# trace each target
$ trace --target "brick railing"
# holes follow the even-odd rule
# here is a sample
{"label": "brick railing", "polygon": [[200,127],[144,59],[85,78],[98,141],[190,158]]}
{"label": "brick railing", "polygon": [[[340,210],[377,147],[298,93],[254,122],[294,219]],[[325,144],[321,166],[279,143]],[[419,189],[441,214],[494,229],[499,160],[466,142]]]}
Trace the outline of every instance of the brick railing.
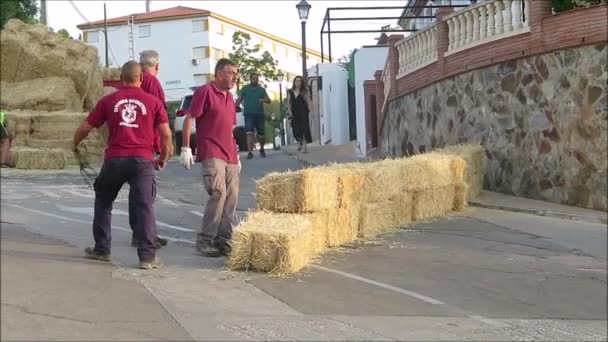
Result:
{"label": "brick railing", "polygon": [[[552,14],[551,1],[539,0],[488,0],[455,12],[449,9],[440,9],[437,14],[437,22],[424,30],[403,39],[399,36],[389,36],[390,51],[385,70],[386,75],[378,85],[376,90],[383,93],[384,99],[381,111],[385,112],[390,101],[436,82],[455,76],[461,73],[516,59],[523,58],[556,50],[599,43],[608,41],[608,5],[600,5]],[[379,124],[380,131],[384,123]]]}

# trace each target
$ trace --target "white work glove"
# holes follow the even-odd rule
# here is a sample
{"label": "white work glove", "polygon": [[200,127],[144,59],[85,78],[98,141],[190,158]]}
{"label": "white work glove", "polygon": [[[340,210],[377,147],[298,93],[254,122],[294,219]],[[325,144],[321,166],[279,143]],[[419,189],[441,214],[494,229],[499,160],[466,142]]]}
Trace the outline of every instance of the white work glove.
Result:
{"label": "white work glove", "polygon": [[241,166],[240,156],[237,155],[238,165],[238,172],[240,175],[241,171],[242,165]]}
{"label": "white work glove", "polygon": [[191,166],[194,165],[194,159],[192,153],[191,148],[187,147],[182,147],[180,157],[180,164],[186,168],[186,169],[190,170]]}

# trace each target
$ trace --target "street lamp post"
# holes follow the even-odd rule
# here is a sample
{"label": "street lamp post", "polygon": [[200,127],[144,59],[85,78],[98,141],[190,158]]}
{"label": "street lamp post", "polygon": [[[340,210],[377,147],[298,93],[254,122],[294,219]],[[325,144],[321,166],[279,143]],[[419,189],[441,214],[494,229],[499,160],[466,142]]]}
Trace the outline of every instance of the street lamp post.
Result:
{"label": "street lamp post", "polygon": [[305,0],[301,0],[296,6],[301,21],[302,39],[302,76],[305,83],[307,79],[307,75],[306,56],[307,58],[306,49],[306,21],[308,17],[311,6]]}
{"label": "street lamp post", "polygon": [[279,112],[281,120],[281,133],[280,131],[281,137],[281,145],[284,146],[286,145],[285,132],[286,127],[285,124],[286,120],[285,119],[283,108],[282,84],[282,83],[284,79],[284,74],[279,69],[279,73],[277,75],[277,80],[279,83],[279,95],[280,105]]}

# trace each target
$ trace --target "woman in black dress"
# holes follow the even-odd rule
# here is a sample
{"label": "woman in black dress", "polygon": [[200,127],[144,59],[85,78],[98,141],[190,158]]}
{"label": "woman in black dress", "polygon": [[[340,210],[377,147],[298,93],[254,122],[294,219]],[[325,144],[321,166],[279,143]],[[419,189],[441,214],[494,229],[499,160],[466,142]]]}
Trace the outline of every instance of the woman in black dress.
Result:
{"label": "woman in black dress", "polygon": [[289,115],[291,119],[293,133],[294,137],[298,143],[298,151],[302,151],[307,152],[306,144],[312,142],[309,120],[309,96],[310,96],[307,88],[301,76],[297,76],[293,82],[292,88],[288,90],[287,98]]}

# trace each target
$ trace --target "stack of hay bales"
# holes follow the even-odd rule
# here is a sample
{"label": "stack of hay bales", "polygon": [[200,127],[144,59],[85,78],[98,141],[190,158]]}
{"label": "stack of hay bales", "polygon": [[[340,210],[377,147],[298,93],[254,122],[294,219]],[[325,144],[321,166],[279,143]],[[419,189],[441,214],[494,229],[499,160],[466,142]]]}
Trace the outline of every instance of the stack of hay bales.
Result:
{"label": "stack of hay bales", "polygon": [[[66,38],[51,31],[45,25],[30,25],[12,18],[5,26],[0,35],[1,52],[0,79],[0,106],[6,114],[7,127],[13,138],[11,153],[17,168],[31,168],[52,169],[63,168],[76,162],[70,150],[72,137],[75,130],[86,116],[85,111],[90,111],[103,94],[101,73],[98,67],[97,50],[80,41]],[[97,132],[85,141],[89,152],[95,157],[102,153],[104,142],[100,134]]]}
{"label": "stack of hay bales", "polygon": [[443,216],[453,211],[462,211],[471,195],[469,189],[476,191],[483,177],[481,145],[461,145],[408,158],[383,160],[371,163],[353,163],[311,168],[294,172],[269,174],[257,182],[257,198],[260,211],[252,213],[235,229],[230,267],[236,270],[251,269],[278,274],[288,274],[298,271],[327,248],[339,246],[359,239],[370,239],[380,234],[389,232],[408,225],[412,222]]}
{"label": "stack of hay bales", "polygon": [[[117,88],[121,81],[121,68],[101,68],[101,72],[104,83],[103,91],[104,95],[110,94],[117,90]],[[105,85],[107,81],[110,84]]]}

